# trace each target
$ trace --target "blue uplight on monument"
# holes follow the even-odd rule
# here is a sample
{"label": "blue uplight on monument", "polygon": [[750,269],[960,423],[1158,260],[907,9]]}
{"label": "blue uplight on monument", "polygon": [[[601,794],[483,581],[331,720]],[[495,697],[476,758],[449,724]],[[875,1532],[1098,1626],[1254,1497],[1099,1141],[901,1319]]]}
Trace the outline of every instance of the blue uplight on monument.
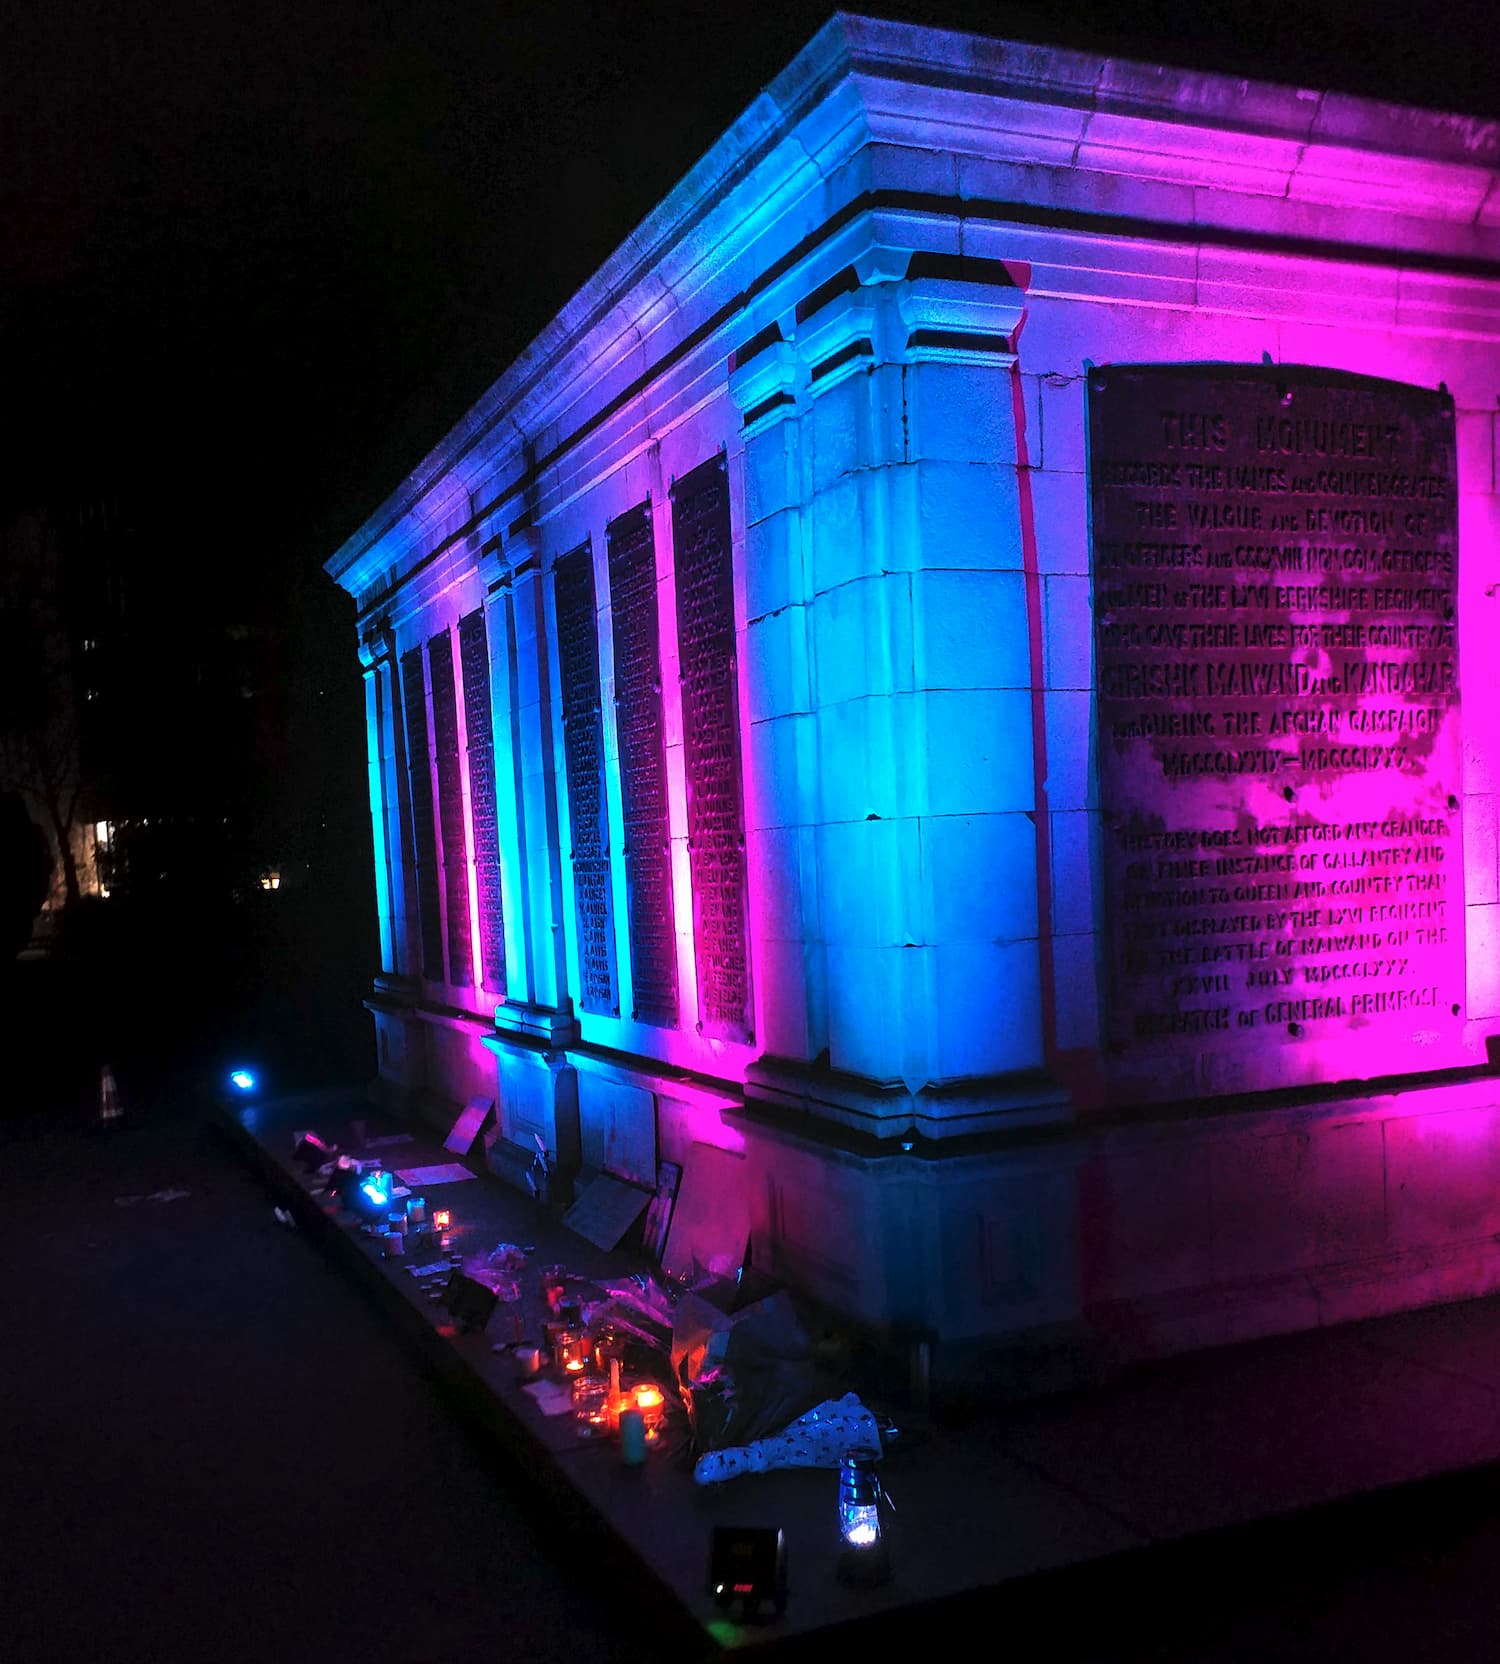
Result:
{"label": "blue uplight on monument", "polygon": [[381,1171],[363,1182],[360,1189],[373,1207],[384,1208],[390,1203],[393,1182],[391,1173]]}

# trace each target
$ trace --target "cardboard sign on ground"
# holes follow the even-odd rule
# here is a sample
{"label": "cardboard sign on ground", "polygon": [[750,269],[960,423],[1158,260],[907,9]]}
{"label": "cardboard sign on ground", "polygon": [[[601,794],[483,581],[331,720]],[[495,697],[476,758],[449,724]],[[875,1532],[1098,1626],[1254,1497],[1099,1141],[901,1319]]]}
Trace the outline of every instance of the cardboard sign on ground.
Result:
{"label": "cardboard sign on ground", "polygon": [[494,1109],[493,1099],[474,1098],[469,1100],[454,1122],[444,1142],[444,1148],[458,1155],[469,1154]]}
{"label": "cardboard sign on ground", "polygon": [[705,1143],[694,1143],[687,1151],[662,1263],[670,1275],[691,1277],[706,1269],[728,1276],[741,1265],[750,1231],[749,1201],[745,1193],[745,1157]]}
{"label": "cardboard sign on ground", "polygon": [[564,1216],[563,1223],[596,1246],[605,1250],[613,1249],[652,1200],[652,1192],[609,1174],[601,1174],[588,1185]]}

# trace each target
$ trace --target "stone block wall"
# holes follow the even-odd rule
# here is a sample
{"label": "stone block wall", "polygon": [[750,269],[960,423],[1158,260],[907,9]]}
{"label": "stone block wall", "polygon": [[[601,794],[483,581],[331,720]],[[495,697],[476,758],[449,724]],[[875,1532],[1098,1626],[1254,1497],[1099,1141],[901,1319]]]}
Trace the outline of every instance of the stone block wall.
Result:
{"label": "stone block wall", "polygon": [[[1500,1286],[1492,1203],[1497,1107],[1481,1072],[1500,1024],[1500,698],[1488,669],[1500,581],[1500,248],[1491,219],[1500,148],[1493,132],[1438,117],[1028,48],[1001,48],[839,17],[329,567],[358,596],[368,684],[372,824],[382,878],[382,985],[372,999],[383,1079],[458,1104],[490,1083],[501,1108],[495,1166],[515,1178],[538,1137],[568,1166],[616,1168],[649,1183],[659,1159],[712,1171],[723,1195],[723,1254],[743,1229],[772,1268],[851,1316],[984,1352],[1048,1334],[1130,1358]],[[1418,1040],[1371,1058],[1304,1049],[1294,1090],[1272,1100],[1206,1048],[1180,1047],[1153,1081],[1122,1073],[1108,1050],[1086,386],[1091,366],[1268,362],[1448,388],[1457,408],[1466,1002],[1460,1038],[1439,1057]],[[729,486],[753,1018],[746,1040],[699,1034],[671,500],[673,483],[722,453]],[[480,607],[487,627],[506,976],[499,1009],[478,985],[423,982],[406,745],[396,666]],[[645,504],[653,531],[677,1022],[633,1020],[608,525]],[[593,566],[618,1011],[583,1010],[553,568],[580,549]]]}

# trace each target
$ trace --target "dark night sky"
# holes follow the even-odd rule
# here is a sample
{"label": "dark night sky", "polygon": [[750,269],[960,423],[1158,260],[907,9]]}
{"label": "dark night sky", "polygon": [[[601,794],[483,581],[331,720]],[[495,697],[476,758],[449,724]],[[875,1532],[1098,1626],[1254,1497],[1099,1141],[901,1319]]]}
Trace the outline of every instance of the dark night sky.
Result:
{"label": "dark night sky", "polygon": [[[830,14],[821,0],[672,5],[584,0],[564,8],[452,0],[266,0],[250,8],[171,0],[50,0],[9,26],[0,75],[0,372],[6,462],[0,508],[126,488],[135,499],[149,557],[181,566],[184,623],[222,587],[252,583],[303,639],[286,659],[306,687],[337,676],[348,720],[359,721],[349,614],[320,565]],[[1270,0],[1159,0],[1150,8],[1083,0],[1055,9],[886,1],[883,14],[1500,115],[1500,51],[1493,30],[1434,0],[1390,8],[1369,0],[1274,6]]]}
{"label": "dark night sky", "polygon": [[[213,545],[216,569],[235,570],[244,555],[277,572],[318,563],[524,345],[829,13],[814,0],[739,5],[576,4],[564,7],[397,0],[270,0],[253,7],[207,7],[184,0],[51,0],[10,30],[0,88],[0,361],[4,367],[8,497],[22,499],[120,475],[140,482],[160,539]],[[1500,115],[1494,33],[1429,0],[1395,8],[1343,0],[1294,7],[1242,0],[1163,0],[1148,9],[1089,0],[1046,11],[956,3],[883,6],[883,13],[1335,86]]]}

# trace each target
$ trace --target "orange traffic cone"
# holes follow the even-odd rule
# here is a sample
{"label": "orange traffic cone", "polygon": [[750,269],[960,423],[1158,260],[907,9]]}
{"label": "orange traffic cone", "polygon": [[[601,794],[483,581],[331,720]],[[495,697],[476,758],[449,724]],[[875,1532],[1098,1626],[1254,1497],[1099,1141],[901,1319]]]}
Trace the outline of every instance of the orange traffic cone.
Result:
{"label": "orange traffic cone", "polygon": [[97,1125],[102,1130],[118,1125],[124,1117],[117,1083],[112,1068],[105,1064],[99,1072]]}

